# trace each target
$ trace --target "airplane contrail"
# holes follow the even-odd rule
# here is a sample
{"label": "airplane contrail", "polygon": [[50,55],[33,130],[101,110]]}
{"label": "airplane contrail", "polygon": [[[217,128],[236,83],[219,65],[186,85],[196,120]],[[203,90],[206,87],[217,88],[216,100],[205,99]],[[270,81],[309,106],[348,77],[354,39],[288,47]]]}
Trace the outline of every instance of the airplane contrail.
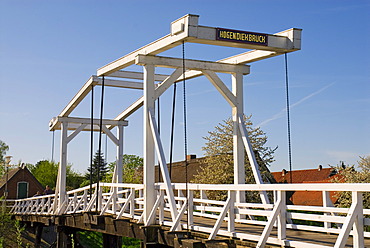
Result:
{"label": "airplane contrail", "polygon": [[[293,104],[290,105],[290,108],[293,108],[309,99],[325,90],[335,84],[334,82],[330,84],[329,84],[322,88],[304,97],[298,101]],[[285,114],[287,110],[287,108],[284,108],[276,114],[274,115],[270,118],[263,121],[259,124],[256,126],[259,127],[265,125],[270,122],[277,119],[282,118]]]}

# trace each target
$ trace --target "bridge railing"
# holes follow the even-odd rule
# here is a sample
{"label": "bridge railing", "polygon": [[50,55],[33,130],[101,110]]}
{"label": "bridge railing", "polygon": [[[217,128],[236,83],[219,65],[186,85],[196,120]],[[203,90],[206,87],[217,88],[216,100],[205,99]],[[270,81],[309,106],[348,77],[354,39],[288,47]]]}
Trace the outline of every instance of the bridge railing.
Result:
{"label": "bridge railing", "polygon": [[[350,235],[353,236],[354,247],[364,247],[364,238],[370,238],[370,209],[363,209],[363,194],[370,194],[370,184],[271,184],[259,185],[233,185],[173,184],[173,187],[178,215],[175,219],[171,219],[169,202],[164,183],[156,184],[157,198],[148,220],[144,221],[143,216],[144,203],[143,192],[144,186],[140,184],[134,184],[100,183],[99,191],[94,184],[90,195],[89,186],[67,192],[67,196],[62,208],[57,209],[54,207],[55,195],[50,195],[17,200],[11,211],[16,214],[34,214],[43,215],[60,214],[69,214],[96,211],[102,215],[110,214],[118,218],[131,218],[143,223],[156,223],[168,226],[174,231],[180,228],[209,233],[209,239],[213,239],[218,235],[256,241],[259,247],[263,247],[267,243],[300,247],[326,247],[323,245],[306,244],[302,241],[287,239],[287,229],[291,229],[329,233],[337,236],[335,247],[344,247]],[[307,206],[287,205],[286,196],[288,191],[320,191],[323,198],[324,206]],[[271,192],[274,197],[270,204],[247,202],[237,202],[237,194],[248,192],[258,192],[261,191]],[[353,195],[350,208],[339,208],[328,203],[329,192],[340,192],[349,191]],[[247,233],[239,228],[238,223],[243,223],[261,226],[262,233]],[[208,199],[210,193],[227,192],[223,201]]]}

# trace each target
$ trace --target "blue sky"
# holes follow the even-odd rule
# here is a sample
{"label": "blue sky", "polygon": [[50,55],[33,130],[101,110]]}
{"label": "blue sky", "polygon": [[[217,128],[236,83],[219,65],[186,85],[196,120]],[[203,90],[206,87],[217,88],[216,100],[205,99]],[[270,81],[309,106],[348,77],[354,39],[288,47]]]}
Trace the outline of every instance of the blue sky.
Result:
{"label": "blue sky", "polygon": [[[302,50],[288,54],[290,90],[293,169],[315,168],[319,165],[335,165],[342,161],[354,165],[360,156],[370,155],[370,48],[370,1],[160,1],[13,1],[0,0],[0,139],[10,146],[9,155],[14,155],[13,162],[35,163],[43,159],[51,159],[52,134],[48,130],[49,120],[60,112],[87,80],[97,69],[130,52],[169,33],[171,22],[189,13],[200,15],[199,21],[201,25],[267,33],[274,33],[294,27],[303,29],[302,38]],[[271,170],[277,171],[288,167],[284,58],[280,56],[251,64],[251,74],[245,77],[245,114],[252,114],[253,124],[260,125],[269,138],[267,146],[278,147]],[[228,105],[205,78],[201,77],[187,82],[189,153],[202,156],[203,137],[220,122],[230,116],[231,111]],[[104,118],[113,118],[142,93],[130,90],[107,89],[104,113]],[[125,153],[142,155],[142,112],[138,111],[129,119],[129,125],[125,130]],[[69,146],[68,161],[80,172],[85,171],[89,163],[89,134],[85,133],[78,136]],[[193,59],[216,60],[245,51],[239,49],[186,44],[186,58]],[[168,151],[172,89],[161,97],[161,122],[164,147]],[[177,102],[175,160],[183,160],[183,144],[181,108],[182,98],[178,97]],[[71,116],[89,117],[89,96]],[[109,163],[115,159],[115,147],[108,141],[106,157]],[[55,132],[55,160],[59,160],[59,132]],[[181,57],[181,48],[175,48],[163,55]],[[95,98],[97,114],[99,97]]]}

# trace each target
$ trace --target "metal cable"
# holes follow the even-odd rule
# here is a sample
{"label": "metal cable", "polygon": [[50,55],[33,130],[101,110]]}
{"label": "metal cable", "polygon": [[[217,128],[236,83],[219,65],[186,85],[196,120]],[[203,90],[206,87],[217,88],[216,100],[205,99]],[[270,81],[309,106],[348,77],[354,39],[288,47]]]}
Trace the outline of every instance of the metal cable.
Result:
{"label": "metal cable", "polygon": [[289,163],[290,179],[290,183],[292,183],[292,160],[291,141],[291,133],[290,112],[289,93],[288,74],[288,64],[287,53],[285,53],[285,74],[286,92],[286,99],[287,117],[287,124],[288,142],[288,149]]}
{"label": "metal cable", "polygon": [[188,164],[187,157],[188,153],[187,136],[187,123],[186,94],[186,90],[185,71],[186,71],[185,66],[185,44],[183,40],[182,45],[182,55],[183,75],[183,109],[184,129],[184,146],[185,166],[185,171],[186,189],[185,193],[186,201],[187,207],[186,205],[187,211],[187,229],[189,229],[189,207],[188,200],[189,202],[188,195]]}
{"label": "metal cable", "polygon": [[173,98],[172,107],[172,111],[171,128],[170,145],[170,154],[169,169],[170,179],[172,179],[172,163],[173,155],[173,151],[174,127],[174,120],[175,116],[176,98],[177,84],[175,81],[174,85]]}

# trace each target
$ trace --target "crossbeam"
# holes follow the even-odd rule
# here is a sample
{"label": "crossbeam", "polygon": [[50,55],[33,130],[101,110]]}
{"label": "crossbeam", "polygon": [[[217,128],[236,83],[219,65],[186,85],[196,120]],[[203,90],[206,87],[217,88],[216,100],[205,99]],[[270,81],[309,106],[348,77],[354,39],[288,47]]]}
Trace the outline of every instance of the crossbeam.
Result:
{"label": "crossbeam", "polygon": [[[63,117],[59,116],[52,119],[49,124],[49,129],[50,131],[61,130],[61,123],[65,121],[69,123],[68,128],[68,130],[75,130],[79,128],[81,124],[91,124],[91,119],[89,118],[73,117]],[[116,126],[126,126],[128,125],[128,121],[122,120],[117,120],[103,119],[102,121],[102,125],[107,126],[105,125]],[[100,119],[93,119],[93,126],[94,124],[93,130],[95,131],[99,131]],[[86,125],[81,131],[91,131],[91,127],[90,125]]]}
{"label": "crossbeam", "polygon": [[[189,14],[171,23],[171,33],[149,44],[138,49],[133,52],[114,61],[98,69],[97,74],[98,76],[107,75],[120,70],[135,63],[136,56],[140,54],[152,55],[156,55],[179,45],[183,42],[190,42],[195,43],[243,48],[248,49],[255,49],[248,54],[254,61],[259,60],[259,56],[261,56],[260,49],[268,52],[262,54],[263,57],[270,56],[275,56],[282,53],[295,51],[301,49],[301,29],[291,29],[274,34],[267,34],[267,45],[249,44],[237,42],[224,41],[216,39],[217,28],[198,25],[199,16]],[[249,63],[242,60],[240,64]]]}
{"label": "crossbeam", "polygon": [[249,74],[250,70],[249,71],[249,66],[245,65],[238,65],[219,62],[215,62],[196,60],[184,59],[158,56],[142,55],[139,54],[135,59],[135,63],[139,65],[144,65],[149,64],[154,65],[159,67],[174,68],[178,68],[183,66],[184,62],[186,69],[202,71],[203,70],[211,70],[216,72],[231,73],[235,72],[236,73],[243,73],[244,75]]}

